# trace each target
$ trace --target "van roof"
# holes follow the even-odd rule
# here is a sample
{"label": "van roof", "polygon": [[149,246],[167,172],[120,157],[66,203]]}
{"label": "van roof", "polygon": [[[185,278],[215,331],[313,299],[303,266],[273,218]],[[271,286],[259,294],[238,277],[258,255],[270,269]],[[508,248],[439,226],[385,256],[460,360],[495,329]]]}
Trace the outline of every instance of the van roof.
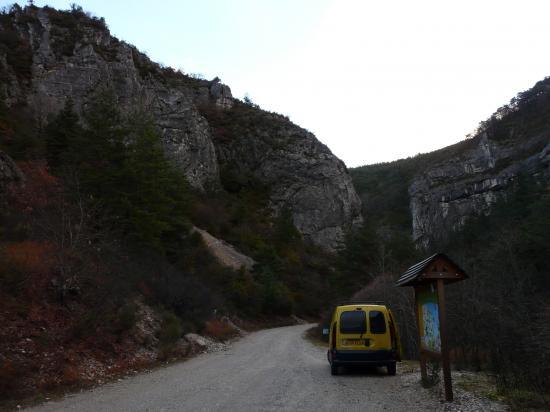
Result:
{"label": "van roof", "polygon": [[382,304],[359,303],[358,303],[354,303],[356,304],[352,304],[340,305],[336,306],[336,309],[349,309],[364,308],[368,307],[369,308],[386,309],[387,311],[387,306]]}

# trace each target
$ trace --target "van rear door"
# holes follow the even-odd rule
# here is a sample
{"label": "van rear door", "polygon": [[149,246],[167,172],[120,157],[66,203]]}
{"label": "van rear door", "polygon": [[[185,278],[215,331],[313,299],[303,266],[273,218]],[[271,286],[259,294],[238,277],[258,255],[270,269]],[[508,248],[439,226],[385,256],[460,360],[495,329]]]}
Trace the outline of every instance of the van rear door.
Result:
{"label": "van rear door", "polygon": [[389,350],[391,346],[391,341],[389,335],[386,310],[376,309],[370,309],[368,313],[369,333],[370,342],[369,349],[374,350]]}
{"label": "van rear door", "polygon": [[368,339],[366,335],[367,333],[367,316],[365,311],[360,308],[353,310],[345,310],[340,314],[339,345],[342,349],[365,349],[366,345],[365,344]]}

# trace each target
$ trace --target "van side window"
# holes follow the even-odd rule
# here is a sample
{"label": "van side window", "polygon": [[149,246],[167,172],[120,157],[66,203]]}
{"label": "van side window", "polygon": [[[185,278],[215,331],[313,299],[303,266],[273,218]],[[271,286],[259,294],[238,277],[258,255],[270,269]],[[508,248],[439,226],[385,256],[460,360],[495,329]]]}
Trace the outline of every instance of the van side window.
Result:
{"label": "van side window", "polygon": [[340,332],[344,334],[351,334],[353,333],[362,334],[366,332],[366,315],[365,311],[361,310],[354,310],[352,311],[345,311],[341,313],[340,320]]}
{"label": "van side window", "polygon": [[379,311],[370,311],[369,313],[370,331],[371,333],[376,334],[382,334],[386,333],[386,325],[385,318],[383,313]]}

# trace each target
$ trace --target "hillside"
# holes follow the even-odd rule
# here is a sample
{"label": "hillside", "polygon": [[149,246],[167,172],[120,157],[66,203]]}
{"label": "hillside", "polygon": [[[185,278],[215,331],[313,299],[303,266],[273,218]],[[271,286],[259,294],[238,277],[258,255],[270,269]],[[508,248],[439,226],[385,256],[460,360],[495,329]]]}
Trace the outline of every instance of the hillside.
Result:
{"label": "hillside", "polygon": [[[527,91],[520,93],[507,105],[502,107],[486,121],[481,122],[476,134],[457,144],[432,152],[393,162],[356,168],[351,170],[355,185],[361,195],[365,209],[372,213],[384,210],[384,220],[403,228],[411,228],[414,241],[426,247],[433,241],[443,239],[462,227],[470,217],[490,214],[491,206],[517,189],[519,178],[533,178],[544,191],[550,179],[550,114],[548,107],[550,100],[550,78],[546,78]],[[390,212],[385,207],[390,204],[394,206]]]}
{"label": "hillside", "polygon": [[[538,394],[526,396],[536,404],[548,405],[547,367],[550,349],[546,343],[549,330],[550,276],[546,260],[550,252],[550,78],[546,78],[513,99],[480,125],[475,136],[440,150],[393,162],[355,168],[350,171],[369,218],[365,228],[352,238],[356,248],[347,252],[355,263],[348,268],[358,275],[366,270],[373,281],[356,296],[371,299],[383,299],[390,302],[400,316],[401,324],[414,325],[415,320],[408,309],[412,303],[410,293],[393,287],[393,281],[412,263],[435,252],[444,251],[459,263],[471,277],[468,281],[449,288],[451,312],[451,340],[456,364],[469,367],[488,369],[498,374],[500,390],[507,393],[526,388]],[[408,326],[401,331],[410,355],[416,352],[415,330]],[[358,250],[368,250],[367,255],[361,255]]]}
{"label": "hillside", "polygon": [[341,242],[345,231],[360,221],[360,204],[343,163],[311,134],[279,115],[268,113],[232,98],[230,89],[217,79],[210,81],[195,79],[152,62],[135,48],[111,36],[103,20],[89,17],[79,8],[64,14],[51,9],[27,8],[3,16],[3,40],[2,88],[7,107],[27,111],[35,117],[37,126],[46,123],[51,115],[59,112],[70,97],[76,112],[81,114],[92,94],[99,89],[107,89],[113,92],[118,107],[125,114],[141,111],[150,114],[161,135],[163,146],[173,163],[183,173],[191,186],[200,190],[215,189],[232,178],[251,179],[269,188],[270,206],[276,215],[284,209],[290,210],[294,224],[302,234],[322,247],[332,250]]}
{"label": "hillside", "polygon": [[288,119],[232,97],[230,88],[218,79],[202,80],[154,63],[135,47],[111,36],[105,21],[74,6],[68,11],[16,5],[0,14],[0,323],[0,398],[20,398],[61,388],[93,384],[122,373],[200,351],[192,334],[199,333],[221,341],[240,333],[240,328],[294,322],[295,316],[316,317],[328,301],[350,293],[357,281],[341,282],[336,250],[344,246],[345,236],[362,224],[361,205],[345,165],[311,134]]}

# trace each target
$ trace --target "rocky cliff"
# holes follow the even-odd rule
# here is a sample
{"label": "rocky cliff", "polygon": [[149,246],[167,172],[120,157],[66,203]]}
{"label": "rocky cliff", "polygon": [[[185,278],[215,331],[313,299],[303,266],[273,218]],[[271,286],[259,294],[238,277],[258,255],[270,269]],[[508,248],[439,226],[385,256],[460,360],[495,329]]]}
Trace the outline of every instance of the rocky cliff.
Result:
{"label": "rocky cliff", "polygon": [[[76,110],[80,111],[97,89],[106,88],[113,90],[122,109],[128,113],[138,110],[149,112],[161,131],[166,153],[185,175],[192,186],[202,191],[220,189],[220,166],[237,165],[241,171],[268,188],[274,213],[289,208],[296,227],[305,237],[330,250],[340,245],[346,231],[361,221],[360,202],[344,164],[313,136],[282,117],[266,113],[256,107],[249,107],[254,118],[276,117],[279,125],[275,129],[267,125],[251,125],[233,112],[234,100],[229,88],[218,80],[208,81],[193,78],[154,63],[132,46],[111,36],[103,20],[89,16],[77,7],[68,12],[30,6],[23,9],[16,7],[1,17],[0,90],[8,107],[25,106],[33,112],[38,125],[44,124],[50,115],[58,112],[69,97],[73,100]],[[212,110],[227,112],[230,122],[240,125],[241,134],[230,142],[214,138],[211,121],[204,113]]]}
{"label": "rocky cliff", "polygon": [[473,147],[463,152],[432,165],[412,179],[408,190],[410,197],[410,210],[412,217],[412,234],[415,241],[425,246],[433,239],[443,236],[462,227],[468,218],[472,216],[490,213],[491,206],[498,200],[514,189],[520,175],[532,177],[547,184],[550,180],[550,134],[544,133],[524,139],[501,142],[490,139],[486,131],[475,137]]}
{"label": "rocky cliff", "polygon": [[550,79],[546,78],[528,90],[520,93],[508,104],[500,108],[486,121],[481,122],[475,135],[456,144],[436,151],[393,162],[356,168],[351,171],[355,185],[373,221],[379,226],[411,234],[417,245],[428,247],[436,240],[444,240],[461,228],[470,217],[490,214],[492,206],[500,199],[505,199],[518,188],[520,181],[528,180],[535,183],[541,191],[547,190],[550,180]]}
{"label": "rocky cliff", "polygon": [[[284,116],[264,112],[238,102],[230,112],[218,113],[207,112],[206,115],[214,126],[213,135],[222,172],[222,179],[226,186],[240,186],[251,180],[256,184],[270,188],[271,207],[277,214],[287,209],[291,211],[295,227],[307,238],[330,249],[336,248],[343,239],[346,230],[358,225],[362,222],[359,197],[356,193],[344,163],[333,155],[327,147],[319,142],[313,134],[293,124]],[[239,122],[233,122],[235,117],[240,118]]]}

